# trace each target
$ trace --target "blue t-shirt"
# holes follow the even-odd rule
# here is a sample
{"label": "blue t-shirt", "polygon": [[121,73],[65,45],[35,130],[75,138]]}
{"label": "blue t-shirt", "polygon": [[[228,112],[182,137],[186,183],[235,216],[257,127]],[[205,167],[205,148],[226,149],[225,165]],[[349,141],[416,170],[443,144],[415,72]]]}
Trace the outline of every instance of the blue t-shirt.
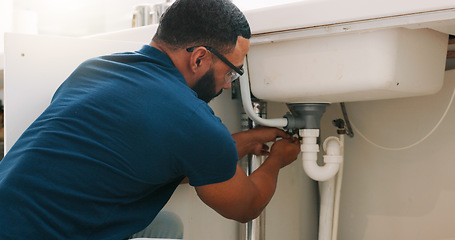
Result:
{"label": "blue t-shirt", "polygon": [[23,134],[0,163],[0,239],[122,239],[144,228],[156,215],[165,204],[184,177],[188,177],[191,185],[198,186],[226,181],[235,174],[238,157],[234,141],[228,131],[206,103],[197,98],[197,94],[189,88],[180,72],[175,67],[167,55],[148,45],[139,51],[109,55],[88,60],[81,64],[57,90],[49,106]]}

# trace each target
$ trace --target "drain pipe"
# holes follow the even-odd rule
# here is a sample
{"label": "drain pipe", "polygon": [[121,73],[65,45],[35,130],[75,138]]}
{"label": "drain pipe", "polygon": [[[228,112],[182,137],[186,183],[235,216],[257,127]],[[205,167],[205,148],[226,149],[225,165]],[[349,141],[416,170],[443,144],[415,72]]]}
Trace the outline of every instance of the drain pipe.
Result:
{"label": "drain pipe", "polygon": [[245,77],[240,77],[240,79],[241,97],[243,106],[246,113],[253,121],[259,125],[263,126],[276,127],[287,127],[289,121],[285,118],[270,119],[266,119],[262,118],[256,114],[253,108],[250,91],[249,81],[247,76],[243,76]]}
{"label": "drain pipe", "polygon": [[[336,178],[335,194],[334,199],[334,212],[333,216],[332,233],[332,240],[337,240],[338,236],[338,229],[340,204],[341,190],[343,174],[343,162],[342,164],[341,162],[339,171]],[[341,155],[344,156],[344,134],[347,134],[342,132],[345,130],[339,130],[339,137],[341,144]]]}
{"label": "drain pipe", "polygon": [[335,177],[334,177],[324,182],[319,182],[320,200],[320,206],[319,225],[318,240],[332,240],[332,234],[335,230],[333,227],[334,223],[335,203],[335,194],[336,188]]}
{"label": "drain pipe", "polygon": [[[320,167],[317,162],[317,155],[319,151],[319,146],[317,143],[317,139],[319,136],[319,129],[300,129],[300,136],[303,137],[301,146],[303,167],[308,176],[314,180],[319,181],[320,197],[319,239],[320,240],[335,240],[331,237],[336,236],[338,225],[339,199],[335,198],[336,189],[341,187],[336,185],[335,177],[339,171],[343,161],[343,140],[337,137],[331,136],[326,139],[323,144],[323,148],[326,153],[323,157],[325,165]],[[334,202],[338,200],[338,204]]]}
{"label": "drain pipe", "polygon": [[[338,204],[340,200],[335,197],[337,190],[339,190],[341,186],[338,185],[339,181],[334,175],[326,181],[319,182],[320,195],[321,201],[320,206],[319,233],[319,240],[335,240],[337,230],[338,226],[338,217],[339,207],[336,202],[338,199]],[[324,156],[324,162],[332,162],[338,164],[338,169],[336,174],[340,174],[341,170],[342,159],[343,153],[343,144],[342,134],[339,138],[332,136],[326,139],[323,144],[323,148],[327,155]]]}
{"label": "drain pipe", "polygon": [[308,176],[317,181],[326,181],[334,177],[337,173],[339,169],[342,162],[343,158],[340,153],[341,144],[338,138],[334,137],[328,137],[324,143],[324,147],[327,151],[327,155],[324,155],[324,166],[319,166],[317,162],[317,155],[319,151],[319,146],[317,143],[317,139],[319,136],[319,129],[300,129],[299,132],[302,139],[301,151],[302,153],[303,167]]}

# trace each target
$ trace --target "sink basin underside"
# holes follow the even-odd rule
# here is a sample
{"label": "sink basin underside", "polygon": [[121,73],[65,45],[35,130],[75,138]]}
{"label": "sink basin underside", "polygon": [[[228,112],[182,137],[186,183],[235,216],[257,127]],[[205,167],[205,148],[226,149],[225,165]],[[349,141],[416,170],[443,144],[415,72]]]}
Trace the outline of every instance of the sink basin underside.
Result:
{"label": "sink basin underside", "polygon": [[256,98],[272,101],[292,103],[315,102],[343,102],[385,99],[423,95],[435,93],[442,87],[447,49],[447,35],[430,29],[424,29],[410,30],[403,27],[384,30],[342,34],[332,36],[308,38],[297,40],[255,45],[251,46],[247,59],[252,91]]}

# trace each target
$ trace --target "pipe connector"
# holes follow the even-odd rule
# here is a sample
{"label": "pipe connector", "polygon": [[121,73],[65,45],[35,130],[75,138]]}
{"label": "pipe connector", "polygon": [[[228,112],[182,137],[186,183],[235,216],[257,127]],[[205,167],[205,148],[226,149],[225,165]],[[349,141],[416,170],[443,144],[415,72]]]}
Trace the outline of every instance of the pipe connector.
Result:
{"label": "pipe connector", "polygon": [[326,181],[334,177],[337,173],[340,167],[342,161],[341,150],[341,142],[338,138],[334,137],[330,137],[325,140],[323,146],[324,150],[328,153],[324,157],[325,166],[319,166],[317,162],[317,154],[319,151],[319,145],[317,145],[317,139],[319,136],[319,129],[300,129],[300,135],[302,138],[302,143],[301,147],[302,155],[302,161],[303,167],[308,176],[313,179],[317,181]]}
{"label": "pipe connector", "polygon": [[343,148],[341,140],[337,137],[331,136],[331,137],[326,138],[323,144],[323,148],[327,155],[324,155],[324,162],[327,163],[334,163],[341,164],[343,161],[343,157],[341,151],[342,147]]}
{"label": "pipe connector", "polygon": [[320,129],[320,120],[322,116],[326,109],[330,104],[326,103],[296,103],[290,104],[288,103],[287,105],[292,114],[287,114],[284,116],[288,122],[286,129]]}
{"label": "pipe connector", "polygon": [[288,125],[288,121],[286,118],[266,119],[262,118],[256,114],[253,108],[251,98],[250,90],[249,81],[247,77],[240,77],[240,81],[241,93],[242,103],[246,114],[255,122],[259,125],[273,127],[285,127]]}

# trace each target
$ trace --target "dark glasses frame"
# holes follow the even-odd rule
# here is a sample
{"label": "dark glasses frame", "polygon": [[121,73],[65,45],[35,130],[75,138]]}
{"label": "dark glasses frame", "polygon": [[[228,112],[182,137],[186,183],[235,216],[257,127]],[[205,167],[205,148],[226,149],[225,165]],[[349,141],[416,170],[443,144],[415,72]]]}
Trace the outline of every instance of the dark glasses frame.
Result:
{"label": "dark glasses frame", "polygon": [[[202,46],[214,54],[222,61],[227,65],[241,76],[245,73],[244,72],[242,69],[240,69],[233,64],[228,60],[220,53],[213,48],[208,46]],[[198,47],[202,47],[200,46],[196,46],[192,47],[186,48],[186,51],[188,52],[192,52]]]}

